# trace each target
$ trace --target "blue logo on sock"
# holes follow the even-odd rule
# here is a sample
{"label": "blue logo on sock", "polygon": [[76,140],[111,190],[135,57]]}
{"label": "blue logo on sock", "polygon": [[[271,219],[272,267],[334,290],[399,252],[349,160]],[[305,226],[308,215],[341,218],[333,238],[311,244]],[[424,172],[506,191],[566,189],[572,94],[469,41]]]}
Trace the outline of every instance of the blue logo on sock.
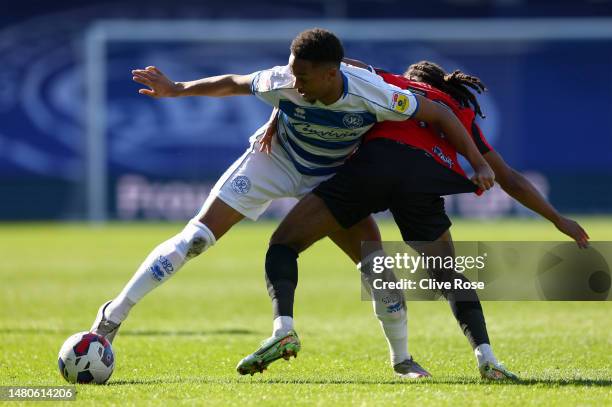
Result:
{"label": "blue logo on sock", "polygon": [[170,273],[174,272],[174,268],[172,264],[168,258],[164,256],[159,256],[158,259],[159,262],[167,274],[172,274]]}
{"label": "blue logo on sock", "polygon": [[390,313],[399,312],[402,308],[402,304],[401,302],[397,302],[397,303],[387,306],[387,312]]}
{"label": "blue logo on sock", "polygon": [[158,264],[156,264],[149,268],[149,273],[150,271],[151,275],[155,280],[160,281],[164,278],[164,272]]}

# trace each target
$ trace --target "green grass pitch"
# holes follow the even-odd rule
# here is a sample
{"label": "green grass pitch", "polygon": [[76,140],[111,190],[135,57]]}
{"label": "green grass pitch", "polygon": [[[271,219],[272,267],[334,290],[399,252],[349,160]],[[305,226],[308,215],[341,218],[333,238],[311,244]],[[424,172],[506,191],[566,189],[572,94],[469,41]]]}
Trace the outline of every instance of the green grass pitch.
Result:
{"label": "green grass pitch", "polygon": [[[472,352],[444,302],[409,303],[410,351],[435,377],[418,382],[396,379],[388,363],[387,345],[369,304],[359,300],[359,280],[352,264],[329,241],[321,242],[300,257],[300,279],[296,302],[296,327],[304,345],[298,358],[274,363],[263,375],[239,377],[234,365],[271,333],[271,309],[263,279],[263,258],[274,223],[246,223],[235,228],[212,249],[186,266],[168,283],[150,294],[134,309],[115,341],[116,369],[107,386],[78,385],[78,404],[153,405],[412,405],[605,405],[612,401],[612,303],[486,302],[484,306],[494,350],[502,361],[524,380],[516,384],[483,383],[479,378]],[[180,224],[113,224],[99,228],[76,224],[5,224],[0,227],[0,385],[64,385],[55,361],[62,342],[72,333],[89,329],[99,304],[117,294],[150,249],[182,228]],[[531,220],[504,220],[496,221],[457,221],[453,229],[454,240],[563,240],[563,236],[546,222]],[[583,218],[583,224],[594,240],[612,240],[612,218]],[[393,224],[381,224],[386,241],[400,238]]]}

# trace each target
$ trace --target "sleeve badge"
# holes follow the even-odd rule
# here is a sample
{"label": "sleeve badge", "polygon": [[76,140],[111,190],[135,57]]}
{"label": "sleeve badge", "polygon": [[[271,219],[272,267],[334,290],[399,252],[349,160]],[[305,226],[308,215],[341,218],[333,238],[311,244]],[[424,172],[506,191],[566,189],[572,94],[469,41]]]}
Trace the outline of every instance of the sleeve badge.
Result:
{"label": "sleeve badge", "polygon": [[408,108],[410,103],[406,95],[398,92],[394,92],[392,97],[391,108],[395,111],[400,113],[404,113]]}

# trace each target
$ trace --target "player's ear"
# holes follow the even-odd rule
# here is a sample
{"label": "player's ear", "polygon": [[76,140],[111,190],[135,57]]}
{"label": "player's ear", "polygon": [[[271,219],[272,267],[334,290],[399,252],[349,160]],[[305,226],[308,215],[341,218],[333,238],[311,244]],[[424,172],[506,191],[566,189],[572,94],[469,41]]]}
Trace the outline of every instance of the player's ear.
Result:
{"label": "player's ear", "polygon": [[325,68],[325,75],[328,79],[333,80],[340,74],[339,66],[333,65],[327,65],[326,63]]}

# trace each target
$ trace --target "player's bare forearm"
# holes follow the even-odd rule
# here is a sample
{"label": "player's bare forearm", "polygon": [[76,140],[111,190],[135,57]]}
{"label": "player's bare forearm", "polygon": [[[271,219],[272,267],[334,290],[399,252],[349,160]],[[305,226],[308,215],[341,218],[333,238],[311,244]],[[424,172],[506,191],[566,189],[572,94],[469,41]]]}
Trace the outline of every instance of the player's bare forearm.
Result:
{"label": "player's bare forearm", "polygon": [[554,223],[558,222],[561,216],[545,199],[540,193],[522,174],[515,172],[515,181],[509,186],[500,184],[501,188],[519,202],[528,208],[539,214],[550,221]]}
{"label": "player's bare forearm", "polygon": [[482,189],[488,189],[492,187],[494,182],[494,174],[488,164],[478,150],[473,140],[463,125],[455,115],[449,110],[438,104],[416,94],[419,103],[419,107],[413,118],[427,123],[440,129],[459,153],[466,157],[475,172],[475,177],[474,182],[478,184]]}
{"label": "player's bare forearm", "polygon": [[157,68],[153,66],[150,66],[145,69],[137,69],[132,71],[133,80],[148,87],[149,88],[139,89],[139,93],[155,98],[168,97],[195,96],[203,96],[218,97],[250,94],[251,75],[233,75],[233,74],[204,78],[198,80],[186,82],[174,82]]}
{"label": "player's bare forearm", "polygon": [[575,240],[579,247],[587,247],[589,238],[586,232],[577,222],[562,215],[545,199],[530,181],[526,179],[523,175],[515,171],[512,171],[516,174],[514,182],[509,186],[504,187],[504,185],[500,183],[505,192],[522,204],[548,220],[552,223],[563,233]]}
{"label": "player's bare forearm", "polygon": [[493,169],[496,175],[496,179],[504,191],[519,202],[548,220],[556,226],[558,230],[575,240],[579,247],[588,247],[589,235],[577,222],[562,215],[554,208],[526,177],[521,174],[505,163],[502,157],[494,151],[489,151],[484,157]]}
{"label": "player's bare forearm", "polygon": [[549,204],[546,200],[529,180],[520,173],[509,166],[497,152],[493,151],[489,151],[484,156],[486,160],[495,172],[496,176],[496,180],[504,191],[513,198],[528,208],[539,214],[550,221],[555,223],[562,217],[550,203]]}
{"label": "player's bare forearm", "polygon": [[218,97],[229,96],[246,95],[251,94],[250,86],[251,84],[251,75],[237,75],[229,74],[219,76],[209,77],[187,82],[176,82],[179,89],[179,96],[203,96]]}

